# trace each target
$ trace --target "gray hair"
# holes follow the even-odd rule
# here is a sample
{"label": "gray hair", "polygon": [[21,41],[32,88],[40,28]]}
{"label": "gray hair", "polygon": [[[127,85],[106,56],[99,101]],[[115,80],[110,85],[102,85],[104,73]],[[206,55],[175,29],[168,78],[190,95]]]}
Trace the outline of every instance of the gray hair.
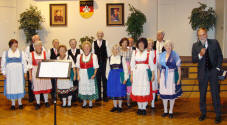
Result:
{"label": "gray hair", "polygon": [[71,43],[71,41],[76,41],[77,42],[75,38],[73,38],[69,40],[69,43]]}
{"label": "gray hair", "polygon": [[42,45],[42,41],[35,41],[34,46],[41,45]]}
{"label": "gray hair", "polygon": [[159,30],[157,33],[157,34],[160,33],[164,36],[163,37],[165,36],[165,32],[163,30]]}

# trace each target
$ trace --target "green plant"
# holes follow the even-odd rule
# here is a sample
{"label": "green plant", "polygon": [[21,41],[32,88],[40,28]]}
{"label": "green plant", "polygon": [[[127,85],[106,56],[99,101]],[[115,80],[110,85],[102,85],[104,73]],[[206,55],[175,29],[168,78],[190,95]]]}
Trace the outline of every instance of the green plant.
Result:
{"label": "green plant", "polygon": [[91,43],[92,44],[94,40],[94,37],[92,36],[88,37],[90,36],[87,36],[80,38],[80,44],[81,42],[80,48],[82,48],[82,46],[83,42],[87,41]]}
{"label": "green plant", "polygon": [[131,9],[129,9],[131,13],[128,18],[126,23],[128,35],[129,35],[135,40],[133,41],[137,41],[139,37],[140,37],[143,32],[143,26],[146,22],[146,16],[139,10],[135,8],[131,5],[129,3],[129,8]]}
{"label": "green plant", "polygon": [[207,5],[199,2],[200,6],[201,7],[195,8],[193,9],[191,13],[191,16],[189,17],[190,21],[189,23],[190,23],[193,30],[197,30],[199,28],[206,28],[207,30],[212,29],[213,29],[213,28],[216,24],[216,14],[213,8],[211,7],[208,8]]}
{"label": "green plant", "polygon": [[20,14],[19,24],[20,23],[19,29],[23,29],[24,32],[26,37],[26,41],[27,43],[31,42],[31,39],[33,35],[37,34],[37,30],[40,30],[41,28],[41,23],[44,22],[44,18],[41,15],[41,11],[36,8],[38,7],[32,6],[31,5],[29,9],[26,9],[26,11]]}

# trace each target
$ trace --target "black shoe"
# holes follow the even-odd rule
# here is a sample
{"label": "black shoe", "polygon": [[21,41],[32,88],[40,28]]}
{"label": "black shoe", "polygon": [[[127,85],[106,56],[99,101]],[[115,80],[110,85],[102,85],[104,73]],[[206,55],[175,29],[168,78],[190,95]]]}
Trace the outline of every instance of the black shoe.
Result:
{"label": "black shoe", "polygon": [[118,108],[118,111],[119,113],[122,112],[122,108]]}
{"label": "black shoe", "polygon": [[164,113],[160,116],[165,117],[169,114],[168,113]]}
{"label": "black shoe", "polygon": [[146,110],[142,110],[142,115],[146,115],[147,114]]}
{"label": "black shoe", "polygon": [[170,113],[169,116],[170,119],[174,118],[173,117],[173,113]]}
{"label": "black shoe", "polygon": [[205,120],[206,116],[207,115],[202,114],[201,116],[200,114],[199,121],[201,121]]}
{"label": "black shoe", "polygon": [[50,107],[50,105],[47,101],[45,104],[46,107]]}
{"label": "black shoe", "polygon": [[83,108],[87,108],[87,105],[83,106],[81,107]]}
{"label": "black shoe", "polygon": [[128,109],[129,108],[133,107],[131,105],[127,105]]}
{"label": "black shoe", "polygon": [[16,109],[15,106],[10,106],[12,107],[9,109],[14,110]]}
{"label": "black shoe", "polygon": [[102,99],[97,99],[96,102],[100,102],[101,100]]}
{"label": "black shoe", "polygon": [[35,109],[38,110],[40,109],[40,104],[36,104]]}
{"label": "black shoe", "polygon": [[90,109],[94,108],[92,107],[94,106],[89,106]]}
{"label": "black shoe", "polygon": [[108,102],[108,98],[104,98],[103,100],[104,102]]}
{"label": "black shoe", "polygon": [[140,109],[138,109],[137,112],[138,115],[141,115],[142,114],[142,110]]}
{"label": "black shoe", "polygon": [[66,108],[66,105],[61,105],[62,108]]}
{"label": "black shoe", "polygon": [[69,108],[73,107],[71,105],[67,105],[68,109]]}
{"label": "black shoe", "polygon": [[19,105],[19,109],[23,109],[25,107],[23,105]]}
{"label": "black shoe", "polygon": [[217,124],[221,123],[221,117],[219,116],[220,117],[216,117],[215,122]]}
{"label": "black shoe", "polygon": [[110,112],[114,112],[118,110],[118,108],[117,107],[113,107],[110,111]]}
{"label": "black shoe", "polygon": [[151,107],[152,111],[153,110],[157,109],[155,107]]}

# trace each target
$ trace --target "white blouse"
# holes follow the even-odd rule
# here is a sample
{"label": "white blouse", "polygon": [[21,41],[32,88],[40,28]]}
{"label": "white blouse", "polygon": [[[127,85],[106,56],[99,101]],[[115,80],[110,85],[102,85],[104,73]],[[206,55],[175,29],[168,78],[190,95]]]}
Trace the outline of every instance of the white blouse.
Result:
{"label": "white blouse", "polygon": [[93,54],[93,68],[97,69],[98,67],[99,69],[98,60],[96,54],[90,53],[88,56],[85,56],[85,54],[80,54],[77,56],[76,67],[79,68],[80,68],[80,59],[81,55],[83,55],[82,59],[84,62],[88,62],[90,60],[91,56],[91,54]]}
{"label": "white blouse", "polygon": [[60,56],[57,57],[57,60],[61,60],[70,61],[72,63],[72,67],[70,68],[75,68],[75,64],[71,56],[66,55],[64,58],[65,59],[60,59]]}
{"label": "white blouse", "polygon": [[[121,56],[120,55],[116,56],[111,55],[113,56],[110,57],[110,61],[108,57],[106,68],[106,77],[107,79],[110,71],[110,65],[115,64],[120,64],[121,62]],[[124,74],[124,79],[127,80],[129,78],[128,69],[125,57],[122,58],[122,63]]]}
{"label": "white blouse", "polygon": [[[50,57],[49,57],[47,52],[44,51],[42,51],[42,54],[38,55],[40,54],[37,54],[34,50],[34,58],[37,59],[44,59],[44,52],[46,53],[46,59],[50,59]],[[33,68],[32,61],[32,51],[29,55],[28,62],[28,69],[32,69]]]}
{"label": "white blouse", "polygon": [[[140,50],[133,51],[132,57],[130,65],[131,67],[131,71],[134,71],[136,68],[136,61],[146,61],[147,59],[147,52],[148,52],[146,48],[142,53]],[[153,61],[155,56],[154,54],[155,53],[150,51],[149,57],[149,61],[148,65],[151,71],[154,71],[156,65],[155,65]]]}
{"label": "white blouse", "polygon": [[[1,63],[1,71],[3,75],[5,75],[6,67],[6,53],[7,51],[4,51],[2,56]],[[9,48],[8,53],[8,57],[11,58],[15,57],[18,58],[20,57],[20,50],[18,49],[14,52],[10,49]],[[22,58],[22,64],[24,67],[24,73],[28,72],[27,71],[28,66],[27,68],[26,56],[25,53],[22,51],[21,50]]]}

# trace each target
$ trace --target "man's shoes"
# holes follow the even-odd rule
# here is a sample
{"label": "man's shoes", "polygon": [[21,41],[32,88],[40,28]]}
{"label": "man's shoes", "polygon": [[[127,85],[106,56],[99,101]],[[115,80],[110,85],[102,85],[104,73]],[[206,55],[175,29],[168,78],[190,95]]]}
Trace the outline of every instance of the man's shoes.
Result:
{"label": "man's shoes", "polygon": [[113,107],[110,111],[110,112],[114,112],[118,110],[118,108],[117,107]]}
{"label": "man's shoes", "polygon": [[217,124],[221,123],[221,117],[219,115],[217,118],[216,116],[215,123]]}

